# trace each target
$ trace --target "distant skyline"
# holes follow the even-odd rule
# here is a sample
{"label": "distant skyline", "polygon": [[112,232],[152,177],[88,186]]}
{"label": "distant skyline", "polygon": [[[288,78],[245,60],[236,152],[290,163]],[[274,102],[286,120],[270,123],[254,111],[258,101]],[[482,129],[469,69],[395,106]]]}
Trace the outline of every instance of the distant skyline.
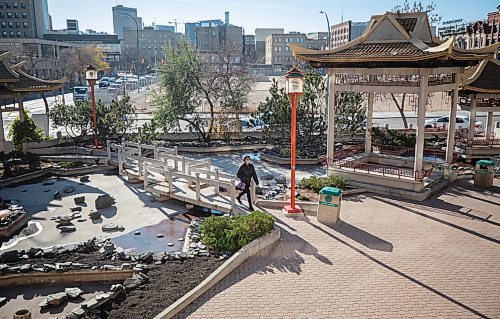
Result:
{"label": "distant skyline", "polygon": [[[306,32],[327,31],[325,17],[318,11],[323,10],[328,13],[331,25],[341,22],[342,13],[345,21],[349,20],[358,21],[368,21],[373,14],[380,14],[389,11],[398,3],[403,3],[403,0],[272,0],[87,0],[83,1],[53,0],[48,0],[49,8],[54,29],[64,29],[66,25],[66,19],[78,19],[81,32],[90,29],[107,32],[113,35],[112,7],[118,4],[136,8],[145,25],[150,25],[154,22],[161,25],[167,25],[177,19],[179,26],[179,32],[184,32],[183,22],[194,22],[202,20],[217,19],[224,20],[224,11],[230,11],[230,23],[241,26],[245,29],[245,34],[254,34],[255,28],[284,28],[285,32],[294,31]],[[469,22],[486,18],[487,13],[495,11],[499,2],[495,0],[481,0],[472,2],[468,0],[436,0],[436,12],[442,16],[442,21],[461,19]],[[422,1],[424,5],[430,1]]]}

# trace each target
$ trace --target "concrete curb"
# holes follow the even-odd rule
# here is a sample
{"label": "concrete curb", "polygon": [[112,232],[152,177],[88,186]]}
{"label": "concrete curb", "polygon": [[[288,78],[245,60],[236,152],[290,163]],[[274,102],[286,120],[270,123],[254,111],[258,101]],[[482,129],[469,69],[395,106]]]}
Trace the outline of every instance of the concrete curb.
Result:
{"label": "concrete curb", "polygon": [[0,187],[5,187],[13,185],[27,182],[31,180],[48,176],[68,176],[95,173],[100,171],[111,170],[115,169],[117,167],[110,165],[102,166],[83,167],[70,169],[56,168],[48,168],[19,176],[14,177],[0,181]]}
{"label": "concrete curb", "polygon": [[279,228],[275,228],[268,234],[255,240],[243,247],[226,261],[202,282],[155,317],[153,319],[168,319],[173,317],[224,278],[243,263],[247,259],[272,244],[279,240],[281,236]]}
{"label": "concrete curb", "polygon": [[46,273],[13,274],[9,275],[0,276],[0,287],[7,287],[29,285],[72,283],[70,284],[88,282],[119,282],[131,277],[133,274],[133,270],[121,270],[93,271],[89,270],[81,271],[75,271],[59,273],[58,272]]}
{"label": "concrete curb", "polygon": [[[290,165],[291,161],[289,158],[281,158],[273,155],[265,154],[261,154],[261,159],[275,164],[282,165]],[[319,158],[307,159],[302,159],[298,158],[297,160],[296,158],[296,164],[299,165],[317,165],[321,163],[320,159]]]}

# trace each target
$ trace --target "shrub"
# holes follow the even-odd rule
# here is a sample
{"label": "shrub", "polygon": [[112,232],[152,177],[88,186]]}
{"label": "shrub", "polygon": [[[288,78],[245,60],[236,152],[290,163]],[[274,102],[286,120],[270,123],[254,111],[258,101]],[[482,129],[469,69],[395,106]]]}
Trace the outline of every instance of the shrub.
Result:
{"label": "shrub", "polygon": [[312,176],[304,179],[299,183],[303,188],[311,190],[317,193],[324,187],[335,187],[341,189],[346,189],[347,183],[345,179],[341,177],[337,176],[325,177]]}
{"label": "shrub", "polygon": [[28,111],[24,110],[24,120],[22,123],[19,117],[14,120],[9,130],[8,136],[12,139],[15,151],[16,150],[21,152],[23,143],[28,142],[39,142],[44,141],[45,137],[42,130],[37,127],[33,120]]}
{"label": "shrub", "polygon": [[202,233],[202,239],[203,243],[219,251],[235,251],[239,249],[254,240],[270,232],[274,225],[274,221],[272,216],[264,212],[256,211],[247,215],[234,217],[224,216],[213,216],[209,217],[201,224],[200,229]]}

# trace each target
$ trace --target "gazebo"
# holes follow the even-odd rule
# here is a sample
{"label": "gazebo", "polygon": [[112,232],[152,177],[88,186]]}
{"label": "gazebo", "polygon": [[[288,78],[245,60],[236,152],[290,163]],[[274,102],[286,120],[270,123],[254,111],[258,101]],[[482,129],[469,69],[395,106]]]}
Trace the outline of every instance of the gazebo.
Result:
{"label": "gazebo", "polygon": [[[25,98],[33,93],[41,93],[59,89],[63,86],[65,80],[50,81],[39,79],[28,74],[21,70],[21,67],[25,64],[23,62],[10,66],[5,62],[5,58],[9,55],[9,51],[4,52],[0,52],[0,138],[0,151],[6,151],[5,135],[3,127],[3,113],[6,112],[18,111],[22,122],[24,119],[24,111],[23,102]],[[6,106],[12,102],[13,107]],[[18,107],[14,107],[17,101]]]}
{"label": "gazebo", "polygon": [[477,112],[487,112],[487,117],[484,137],[476,137],[470,129],[468,132],[467,137],[459,140],[457,146],[461,154],[465,159],[470,160],[488,157],[500,156],[500,122],[496,123],[494,128],[493,118],[494,112],[500,112],[500,61],[491,58],[482,61],[478,66],[472,67],[465,70],[465,80],[459,91],[460,103],[461,108],[471,112],[470,123],[475,122]]}
{"label": "gazebo", "polygon": [[[476,50],[465,50],[454,47],[454,37],[442,42],[433,36],[426,13],[388,13],[372,16],[365,31],[362,36],[340,47],[331,50],[321,51],[307,49],[291,44],[296,59],[309,62],[312,67],[327,69],[329,77],[328,128],[328,139],[327,156],[329,165],[327,174],[344,176],[352,181],[415,192],[422,192],[425,187],[424,179],[431,175],[432,165],[424,161],[424,139],[427,96],[433,92],[451,92],[452,100],[449,114],[450,122],[447,138],[446,161],[451,162],[454,154],[455,134],[455,124],[460,81],[466,67],[477,65],[481,60],[491,57],[498,45]],[[386,93],[404,93],[418,95],[418,114],[415,153],[414,159],[383,156],[373,153],[371,132],[374,97],[375,92]],[[341,158],[334,153],[335,120],[334,115],[337,92],[362,92],[368,94],[366,136],[363,156]]]}

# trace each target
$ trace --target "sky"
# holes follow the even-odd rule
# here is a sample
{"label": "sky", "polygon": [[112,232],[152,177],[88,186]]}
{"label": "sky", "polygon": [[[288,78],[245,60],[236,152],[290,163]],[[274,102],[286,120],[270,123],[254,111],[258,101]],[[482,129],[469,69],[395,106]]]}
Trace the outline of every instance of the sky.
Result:
{"label": "sky", "polygon": [[[54,29],[66,29],[66,19],[78,19],[81,32],[90,29],[113,34],[112,7],[118,4],[138,9],[138,16],[142,17],[144,24],[149,25],[153,23],[166,25],[177,19],[179,32],[184,32],[182,23],[213,19],[219,19],[224,20],[224,11],[230,11],[230,23],[245,28],[245,34],[254,34],[255,28],[284,28],[285,32],[292,31],[308,32],[327,31],[326,17],[318,12],[321,10],[326,11],[329,17],[331,25],[341,22],[342,12],[344,21],[348,20],[359,21],[368,21],[373,14],[380,14],[390,10],[397,4],[405,0],[84,0],[48,0],[49,7]],[[433,0],[437,6],[436,12],[442,16],[442,21],[454,20],[459,18],[470,21],[485,19],[488,12],[496,11],[499,0]],[[422,0],[422,4],[428,4],[429,0]]]}

